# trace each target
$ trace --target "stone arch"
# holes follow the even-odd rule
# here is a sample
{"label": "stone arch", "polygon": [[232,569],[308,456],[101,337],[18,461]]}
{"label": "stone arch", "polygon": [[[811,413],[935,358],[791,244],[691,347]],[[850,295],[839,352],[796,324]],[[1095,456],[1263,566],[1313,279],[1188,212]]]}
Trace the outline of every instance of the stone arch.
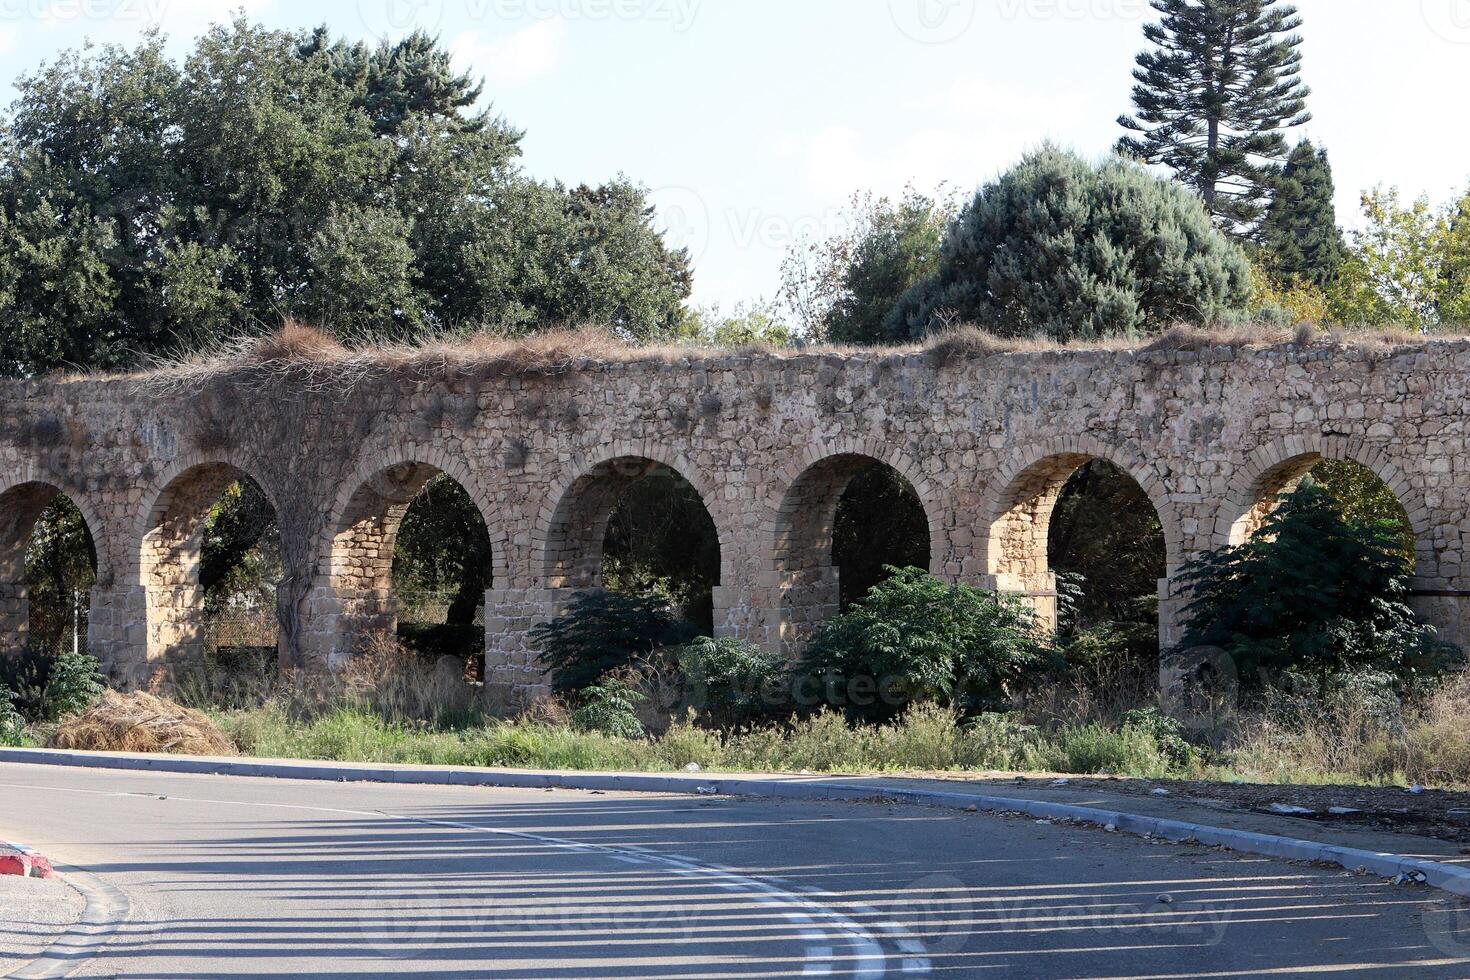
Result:
{"label": "stone arch", "polygon": [[[489,497],[466,463],[457,457],[436,448],[400,447],[396,452],[371,455],[363,459],[342,484],[325,522],[321,553],[328,558],[326,577],[334,582],[348,572],[336,564],[352,547],[353,528],[365,521],[377,521],[380,529],[375,540],[378,545],[386,544],[387,573],[391,574],[392,553],[398,527],[414,496],[435,476],[442,473],[457,482],[471,498],[485,524],[492,546],[492,580],[504,582],[508,575],[505,552],[506,534]],[[405,500],[399,499],[416,482],[417,487]]]}
{"label": "stone arch", "polygon": [[854,479],[871,465],[882,465],[900,476],[913,492],[923,510],[928,529],[929,570],[941,574],[946,553],[944,527],[932,485],[923,479],[916,464],[898,451],[867,440],[855,440],[811,448],[784,470],[768,504],[771,561],[777,584],[778,619],[774,640],[789,652],[799,645],[818,625],[841,610],[841,580],[834,553],[837,514],[841,500]]}
{"label": "stone arch", "polygon": [[462,461],[439,449],[402,447],[397,453],[366,456],[342,485],[325,523],[320,553],[325,556],[325,572],[314,592],[315,634],[303,638],[303,655],[335,665],[357,651],[370,636],[397,630],[397,605],[392,583],[393,560],[399,527],[415,498],[434,477],[443,474],[457,482],[471,498],[485,526],[491,545],[491,581],[505,580],[505,534],[481,486]]}
{"label": "stone arch", "polygon": [[1275,507],[1279,495],[1289,491],[1322,460],[1354,462],[1370,470],[1386,484],[1404,508],[1416,541],[1416,577],[1433,580],[1439,575],[1438,558],[1432,539],[1433,519],[1419,487],[1382,450],[1360,438],[1312,433],[1286,437],[1256,448],[1232,479],[1216,520],[1215,537],[1221,543],[1240,544],[1256,531]]}
{"label": "stone arch", "polygon": [[701,471],[682,455],[668,453],[646,443],[619,441],[607,446],[596,460],[585,457],[567,468],[547,494],[532,537],[534,553],[539,555],[539,572],[542,586],[553,589],[589,589],[601,584],[602,549],[607,527],[621,494],[630,484],[660,467],[670,470],[694,488],[714,524],[720,553],[720,584],[729,584],[733,574],[733,555],[719,497]]}
{"label": "stone arch", "polygon": [[[767,517],[765,531],[771,541],[771,554],[778,572],[791,548],[802,544],[802,534],[812,541],[813,529],[798,529],[795,525],[797,497],[804,492],[800,484],[804,477],[815,476],[827,461],[848,460],[848,465],[857,464],[845,475],[849,481],[858,467],[874,462],[888,466],[903,478],[919,499],[929,523],[930,533],[931,571],[939,575],[951,550],[942,505],[943,499],[931,482],[924,476],[916,461],[891,444],[873,439],[840,439],[809,447],[784,467],[773,482],[766,505]],[[826,516],[830,545],[830,527],[842,490],[838,489],[832,500],[832,513]]]}
{"label": "stone arch", "polygon": [[137,547],[127,563],[127,581],[129,585],[182,584],[192,575],[197,578],[200,539],[209,510],[231,484],[247,479],[261,488],[274,510],[279,507],[275,493],[252,474],[243,462],[209,454],[198,454],[174,460],[153,483],[144,498],[151,503],[139,513],[131,540]]}
{"label": "stone arch", "polygon": [[127,584],[142,589],[146,623],[145,663],[181,662],[200,656],[205,648],[204,590],[199,577],[204,533],[210,511],[232,485],[246,479],[262,489],[273,509],[277,509],[277,498],[238,461],[202,452],[174,460],[153,482],[148,505],[139,513],[131,540],[133,549],[127,560]]}
{"label": "stone arch", "polygon": [[96,554],[96,580],[89,608],[94,603],[97,586],[103,585],[107,574],[104,527],[89,501],[70,484],[27,463],[0,482],[0,657],[17,654],[26,650],[30,629],[29,585],[26,572],[26,555],[35,525],[48,506],[60,496],[69,500],[81,513]]}
{"label": "stone arch", "polygon": [[[1145,493],[1159,517],[1165,541],[1167,578],[1172,579],[1183,565],[1183,527],[1160,473],[1139,454],[1083,434],[1055,438],[1017,450],[1006,460],[986,489],[982,506],[985,567],[989,584],[999,591],[1030,595],[1043,623],[1055,623],[1055,576],[1049,566],[1048,553],[1051,513],[1071,477],[1080,467],[1093,460],[1107,461],[1128,475]],[[1170,632],[1167,623],[1162,627],[1165,635]]]}

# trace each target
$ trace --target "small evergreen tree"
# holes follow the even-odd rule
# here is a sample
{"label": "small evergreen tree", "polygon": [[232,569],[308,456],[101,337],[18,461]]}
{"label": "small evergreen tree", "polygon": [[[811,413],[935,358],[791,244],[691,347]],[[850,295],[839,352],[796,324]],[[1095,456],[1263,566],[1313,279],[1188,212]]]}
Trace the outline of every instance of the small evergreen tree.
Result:
{"label": "small evergreen tree", "polygon": [[1048,147],[1029,155],[998,180],[984,187],[955,223],[944,244],[936,275],[909,291],[890,314],[885,330],[891,338],[915,339],[953,322],[971,322],[1004,336],[1045,336],[1060,341],[1160,331],[1181,322],[1207,324],[1244,309],[1250,298],[1250,268],[1242,251],[1215,229],[1200,204],[1188,191],[1118,157],[1094,166],[1071,153]]}
{"label": "small evergreen tree", "polygon": [[1133,98],[1137,116],[1120,116],[1119,125],[1139,135],[1122,137],[1118,151],[1173,169],[1179,180],[1200,193],[1209,212],[1228,228],[1247,231],[1259,219],[1269,199],[1275,168],[1288,151],[1281,130],[1303,124],[1312,118],[1304,106],[1309,90],[1300,79],[1300,37],[1292,33],[1302,24],[1295,7],[1272,0],[1149,0],[1163,20],[1143,27],[1146,39],[1157,47],[1138,54]]}
{"label": "small evergreen tree", "polygon": [[1331,285],[1337,276],[1345,256],[1346,248],[1336,217],[1334,202],[1335,189],[1326,149],[1316,149],[1309,140],[1302,140],[1292,152],[1275,185],[1275,196],[1262,224],[1259,236],[1264,270],[1280,283],[1305,283],[1323,289]]}
{"label": "small evergreen tree", "polygon": [[550,670],[553,689],[563,693],[581,691],[607,675],[629,667],[638,658],[684,645],[698,636],[692,626],[676,617],[665,600],[655,596],[637,597],[592,590],[575,598],[566,614],[531,630],[529,639],[540,654],[541,662]]}
{"label": "small evergreen tree", "polygon": [[1404,674],[1429,647],[1433,629],[1421,623],[1407,603],[1412,568],[1403,551],[1396,523],[1346,518],[1332,493],[1308,477],[1277,509],[1250,541],[1202,555],[1186,567],[1184,578],[1191,600],[1186,609],[1185,647],[1213,646],[1225,650],[1234,660],[1243,684],[1256,687],[1285,672],[1311,674],[1324,681],[1335,673],[1370,667]]}
{"label": "small evergreen tree", "polygon": [[852,717],[872,721],[888,720],[913,703],[937,701],[971,713],[1005,707],[1009,687],[1048,662],[1030,610],[1017,599],[963,585],[950,585],[916,568],[890,568],[889,576],[847,612],[824,623],[803,653],[797,694],[804,698],[813,681],[828,705],[842,708]]}

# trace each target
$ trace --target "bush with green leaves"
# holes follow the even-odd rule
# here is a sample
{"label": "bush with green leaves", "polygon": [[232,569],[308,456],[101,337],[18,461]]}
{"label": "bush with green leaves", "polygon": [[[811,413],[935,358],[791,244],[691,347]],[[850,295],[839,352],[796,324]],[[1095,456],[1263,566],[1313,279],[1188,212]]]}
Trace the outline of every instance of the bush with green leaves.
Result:
{"label": "bush with green leaves", "polygon": [[582,704],[573,711],[571,718],[572,725],[577,731],[601,734],[619,738],[638,739],[645,737],[646,732],[637,714],[637,707],[647,698],[620,679],[610,677],[584,689],[582,693]]}
{"label": "bush with green leaves", "polygon": [[0,657],[0,686],[11,693],[14,706],[24,718],[32,722],[50,722],[84,711],[99,697],[104,687],[99,660],[87,653],[66,651],[55,655],[33,650],[8,658]]}
{"label": "bush with green leaves", "polygon": [[530,639],[551,675],[552,687],[559,692],[579,692],[604,676],[626,668],[639,659],[686,644],[698,635],[692,626],[677,617],[664,598],[632,596],[598,590],[577,595],[566,614],[532,629]]}
{"label": "bush with green leaves", "polygon": [[14,703],[14,696],[8,688],[0,686],[0,746],[15,747],[25,744],[26,738],[26,721],[16,709]]}
{"label": "bush with green leaves", "polygon": [[1215,227],[1196,194],[1118,156],[1094,165],[1069,152],[1047,147],[1030,154],[996,181],[985,186],[952,227],[942,248],[936,274],[908,291],[885,320],[886,340],[914,340],[951,324],[971,323],[1003,336],[1042,336],[1061,341],[1158,332],[1180,323],[1206,324],[1244,312],[1251,298],[1249,265],[1244,253]]}
{"label": "bush with green leaves", "polygon": [[1151,737],[1161,753],[1177,768],[1186,768],[1198,760],[1198,749],[1184,737],[1183,724],[1154,706],[1128,711],[1123,718],[1123,728],[1145,732]]}
{"label": "bush with green leaves", "polygon": [[968,586],[947,584],[917,568],[888,568],[888,576],[847,612],[822,625],[804,650],[796,692],[798,702],[813,698],[846,711],[849,717],[871,721],[891,719],[912,703],[932,701],[953,706],[964,714],[1007,707],[1010,689],[1027,675],[1043,669],[1052,659],[1039,635],[1031,610],[1017,599]]}
{"label": "bush with green leaves", "polygon": [[690,702],[705,722],[720,727],[739,727],[782,714],[790,707],[789,666],[784,656],[734,638],[715,639],[703,637],[684,647],[679,654],[678,661],[687,681]]}
{"label": "bush with green leaves", "polygon": [[1402,550],[1401,528],[1392,521],[1363,519],[1345,514],[1337,498],[1309,477],[1287,496],[1248,542],[1207,553],[1187,565],[1183,576],[1189,599],[1183,648],[1216,647],[1230,655],[1245,689],[1259,689],[1290,673],[1310,675],[1324,685],[1334,675],[1371,668],[1405,677],[1421,670],[1441,670],[1446,662],[1442,646],[1433,642],[1433,629],[1421,621],[1407,603],[1413,571],[1410,559]]}

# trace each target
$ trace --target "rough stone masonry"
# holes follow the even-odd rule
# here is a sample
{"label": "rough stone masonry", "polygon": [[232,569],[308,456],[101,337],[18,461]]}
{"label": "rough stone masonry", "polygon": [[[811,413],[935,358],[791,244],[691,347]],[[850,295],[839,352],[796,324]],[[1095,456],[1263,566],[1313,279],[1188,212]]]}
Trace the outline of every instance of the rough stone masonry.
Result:
{"label": "rough stone masonry", "polygon": [[604,530],[621,488],[654,466],[670,466],[697,488],[719,532],[722,575],[714,597],[717,631],[786,649],[838,605],[831,535],[837,502],[853,474],[876,459],[908,480],[928,514],[933,572],[945,578],[1028,595],[1044,615],[1054,615],[1054,580],[1046,558],[1049,514],[1067,478],[1090,458],[1108,459],[1135,478],[1158,511],[1167,544],[1167,577],[1160,583],[1162,644],[1176,642],[1181,604],[1174,583],[1189,556],[1250,534],[1282,491],[1323,457],[1357,460],[1381,476],[1404,504],[1417,537],[1416,605],[1448,641],[1465,641],[1470,586],[1462,564],[1470,526],[1469,342],[1438,341],[1395,346],[1189,344],[1121,351],[636,354],[521,364],[500,359],[433,357],[352,363],[350,368],[285,360],[197,374],[0,382],[0,644],[23,645],[28,618],[23,553],[37,515],[60,492],[83,512],[97,547],[98,578],[91,599],[89,645],[121,683],[137,683],[201,650],[200,538],[208,509],[242,475],[255,479],[277,508],[286,571],[279,588],[282,660],[322,668],[342,662],[372,633],[396,623],[390,573],[395,535],[413,495],[439,472],[462,483],[483,514],[494,549],[493,586],[486,596],[487,680],[494,690],[526,696],[545,684],[526,639],[530,627],[555,615],[577,591],[598,587]]}

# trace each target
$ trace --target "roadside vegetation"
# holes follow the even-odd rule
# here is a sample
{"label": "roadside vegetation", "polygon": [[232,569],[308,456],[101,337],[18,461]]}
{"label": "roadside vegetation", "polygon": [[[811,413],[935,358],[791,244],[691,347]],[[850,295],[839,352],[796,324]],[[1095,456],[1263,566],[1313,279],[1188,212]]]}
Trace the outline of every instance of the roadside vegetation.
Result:
{"label": "roadside vegetation", "polygon": [[[217,379],[288,365],[339,386],[364,372],[461,359],[512,370],[581,359],[688,358],[693,344],[760,348],[780,357],[821,345],[890,346],[944,360],[1066,345],[1187,347],[1209,343],[1390,344],[1453,332],[1470,318],[1470,195],[1406,201],[1390,186],[1364,190],[1358,230],[1339,228],[1327,150],[1284,134],[1308,118],[1294,9],[1258,0],[1206,17],[1184,0],[1158,0],[1118,153],[1096,159],[1048,144],[977,189],[858,195],[838,235],[791,248],[778,297],[725,312],[688,306],[694,272],[688,252],[669,245],[645,189],[626,177],[575,187],[529,177],[520,166],[522,132],[483,108],[481,88],[426,34],[370,46],[236,21],[213,28],[177,63],[160,37],[66,54],[16,83],[0,164],[0,375],[148,368],[154,384]],[[1302,782],[1420,783],[1470,788],[1470,674],[1409,605],[1415,540],[1400,502],[1375,474],[1349,461],[1324,461],[1285,488],[1250,540],[1192,562],[1186,642],[1163,656],[1176,684],[1161,694],[1157,583],[1164,574],[1164,534],[1147,494],[1121,469],[1095,459],[1075,470],[1052,509],[1046,564],[1058,575],[1059,628],[1044,630],[1020,600],[930,578],[926,515],[912,488],[881,464],[853,474],[832,521],[841,610],[788,658],[710,633],[720,545],[696,491],[670,470],[654,470],[624,487],[607,525],[601,583],[533,637],[555,692],[531,705],[490,704],[481,685],[491,538],[471,497],[448,476],[432,480],[403,517],[392,574],[401,623],[332,677],[280,671],[275,660],[282,541],[269,500],[247,479],[224,491],[205,524],[200,573],[209,656],[157,681],[170,703],[103,695],[98,665],[81,649],[97,557],[81,510],[60,496],[37,521],[25,556],[32,652],[0,663],[0,743],[235,750],[256,755],[477,766],[824,771],[1022,770]],[[1219,68],[1229,99],[1201,89]]]}

